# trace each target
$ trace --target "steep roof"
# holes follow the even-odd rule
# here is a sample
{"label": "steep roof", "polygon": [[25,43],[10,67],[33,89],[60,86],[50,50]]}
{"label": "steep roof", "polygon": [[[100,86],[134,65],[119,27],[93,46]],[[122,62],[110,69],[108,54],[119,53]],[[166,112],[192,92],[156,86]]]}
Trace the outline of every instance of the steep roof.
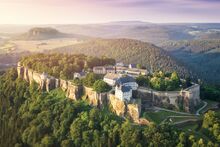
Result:
{"label": "steep roof", "polygon": [[121,85],[125,83],[134,82],[136,82],[134,78],[130,76],[123,76],[119,78],[116,82],[116,84],[121,84]]}
{"label": "steep roof", "polygon": [[133,89],[129,86],[122,86],[121,90],[123,91],[121,92],[128,92]]}
{"label": "steep roof", "polygon": [[81,72],[77,72],[74,74],[79,74],[81,76],[85,76],[86,74],[86,72],[82,71]]}
{"label": "steep roof", "polygon": [[123,92],[128,92],[133,89],[129,86],[121,86],[119,89]]}
{"label": "steep roof", "polygon": [[115,80],[119,78],[121,76],[118,74],[112,73],[108,73],[103,77],[105,78],[114,80],[115,78]]}

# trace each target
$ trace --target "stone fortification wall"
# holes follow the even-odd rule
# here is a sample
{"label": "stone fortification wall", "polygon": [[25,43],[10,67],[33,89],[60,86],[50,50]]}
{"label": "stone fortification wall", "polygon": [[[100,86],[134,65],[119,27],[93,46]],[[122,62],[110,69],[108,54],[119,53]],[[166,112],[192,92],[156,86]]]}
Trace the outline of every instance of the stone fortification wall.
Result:
{"label": "stone fortification wall", "polygon": [[48,76],[42,77],[42,74],[36,72],[32,70],[22,66],[18,66],[17,68],[18,76],[19,77],[25,80],[31,84],[32,82],[36,82],[39,86],[40,89],[44,91],[48,91],[52,90],[56,88],[61,88],[65,93],[66,91],[66,97],[67,97],[74,100],[80,99],[83,93],[83,87],[81,86],[76,86],[70,82],[65,80],[59,79],[57,79],[51,76]]}
{"label": "stone fortification wall", "polygon": [[43,75],[32,70],[22,66],[18,66],[17,68],[18,76],[31,84],[32,82],[36,82],[41,90],[49,92],[49,91],[57,88],[61,88],[66,94],[66,97],[75,100],[81,99],[82,97],[89,102],[90,105],[95,106],[100,108],[106,105],[111,104],[113,108],[113,110],[117,115],[122,116],[128,115],[132,120],[135,120],[139,118],[140,114],[140,110],[138,105],[132,104],[128,104],[114,97],[114,95],[108,95],[108,93],[98,93],[91,88],[90,88],[83,86],[77,86],[72,83],[69,81],[61,79],[57,79],[51,76],[41,76]]}
{"label": "stone fortification wall", "polygon": [[157,91],[147,88],[139,87],[136,93],[137,93],[136,97],[141,98],[143,102],[142,105],[142,109],[145,109],[151,106],[168,107],[166,108],[175,109],[182,109],[187,112],[194,112],[197,105],[199,105],[200,101],[200,86],[197,84],[193,84],[192,86],[186,89],[179,91]]}

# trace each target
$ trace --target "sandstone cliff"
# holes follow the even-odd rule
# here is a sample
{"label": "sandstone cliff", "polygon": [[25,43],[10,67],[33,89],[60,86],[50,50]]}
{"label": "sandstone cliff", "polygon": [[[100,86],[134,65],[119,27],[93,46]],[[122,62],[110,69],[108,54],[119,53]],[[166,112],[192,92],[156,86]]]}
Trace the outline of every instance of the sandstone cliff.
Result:
{"label": "sandstone cliff", "polygon": [[113,110],[113,112],[114,110],[116,114],[120,116],[125,116],[126,110],[126,103],[125,102],[120,100],[115,97],[115,95],[111,94],[109,96],[109,101],[112,106]]}
{"label": "sandstone cliff", "polygon": [[61,79],[57,79],[51,76],[45,74],[41,74],[20,65],[19,64],[17,68],[18,76],[21,78],[25,80],[31,84],[32,82],[36,82],[41,90],[49,92],[49,91],[54,89],[56,88],[60,88],[66,93],[66,97],[75,100],[81,99],[82,97],[86,100],[87,100],[90,105],[95,106],[99,108],[109,105],[107,104],[111,104],[113,108],[113,111],[119,116],[128,116],[133,120],[137,122],[139,118],[140,114],[140,104],[129,104],[116,98],[114,97],[116,96],[106,93],[98,93],[91,88],[90,88],[83,86],[77,86],[72,83],[72,82],[65,80]]}
{"label": "sandstone cliff", "polygon": [[90,105],[96,106],[100,108],[106,106],[108,102],[108,97],[107,93],[98,93],[91,88],[85,87],[84,85],[84,99],[88,101]]}
{"label": "sandstone cliff", "polygon": [[122,101],[115,97],[115,95],[111,94],[109,94],[109,102],[112,107],[114,112],[118,115],[123,117],[126,116],[127,116],[132,120],[137,123],[141,122],[140,121],[139,118],[140,120],[141,110],[141,103],[140,99],[136,100],[132,100],[134,101],[131,103],[125,102],[127,101]]}
{"label": "sandstone cliff", "polygon": [[57,79],[51,76],[45,75],[40,74],[32,70],[22,66],[18,66],[17,68],[18,76],[19,77],[25,80],[31,84],[32,82],[36,82],[41,90],[49,92],[49,91],[54,89],[57,88],[61,88],[65,93],[66,91],[66,97],[70,98],[75,100],[80,99],[83,93],[83,87],[81,86],[76,86],[72,83],[68,81],[59,79]]}

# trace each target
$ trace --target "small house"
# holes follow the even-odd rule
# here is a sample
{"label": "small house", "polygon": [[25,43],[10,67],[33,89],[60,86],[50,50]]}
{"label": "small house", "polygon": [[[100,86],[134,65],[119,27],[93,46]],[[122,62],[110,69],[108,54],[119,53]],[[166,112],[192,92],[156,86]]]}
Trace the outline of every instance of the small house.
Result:
{"label": "small house", "polygon": [[93,67],[93,72],[96,74],[101,74],[114,73],[116,72],[116,68],[113,66],[95,66],[97,67]]}
{"label": "small house", "polygon": [[104,79],[104,83],[105,81],[108,85],[113,86],[114,86],[118,78],[120,78],[120,75],[119,74],[111,73],[107,73],[104,77],[103,81]]}
{"label": "small house", "polygon": [[81,79],[85,77],[86,75],[86,73],[82,71],[83,72],[75,72],[74,75],[74,79]]}
{"label": "small house", "polygon": [[138,66],[135,64],[129,64],[129,68],[132,69],[132,68],[136,68]]}

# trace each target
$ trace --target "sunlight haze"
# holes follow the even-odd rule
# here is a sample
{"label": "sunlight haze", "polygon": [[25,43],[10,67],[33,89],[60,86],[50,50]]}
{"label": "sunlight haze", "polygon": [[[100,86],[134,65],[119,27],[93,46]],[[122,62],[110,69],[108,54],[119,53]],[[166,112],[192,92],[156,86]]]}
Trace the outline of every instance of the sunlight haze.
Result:
{"label": "sunlight haze", "polygon": [[151,0],[0,0],[0,24],[51,24],[94,23],[106,22],[115,21],[140,20],[150,22],[160,23],[173,22],[220,22],[220,16],[219,18],[220,10],[220,2],[216,0]]}

